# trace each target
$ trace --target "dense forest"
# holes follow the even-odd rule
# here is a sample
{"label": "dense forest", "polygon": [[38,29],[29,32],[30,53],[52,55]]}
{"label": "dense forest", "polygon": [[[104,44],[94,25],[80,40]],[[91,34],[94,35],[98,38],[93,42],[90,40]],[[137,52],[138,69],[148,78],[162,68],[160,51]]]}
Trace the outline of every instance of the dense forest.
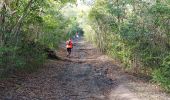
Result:
{"label": "dense forest", "polygon": [[98,46],[102,52],[118,60],[120,60],[126,70],[135,73],[142,73],[148,75],[152,77],[152,81],[157,83],[169,92],[170,88],[170,0],[96,0],[92,0],[92,4],[88,4],[89,8],[88,13],[80,10],[78,16],[69,17],[65,17],[61,11],[61,10],[68,2],[71,3],[76,4],[76,0],[1,0],[0,3],[0,75],[3,76],[7,74],[11,74],[19,70],[23,70],[32,71],[40,67],[45,61],[47,57],[46,50],[49,49],[55,49],[59,46],[60,42],[66,39],[70,36],[75,34],[77,30],[84,30],[86,39],[92,42]]}
{"label": "dense forest", "polygon": [[75,33],[77,26],[77,24],[74,18],[65,18],[61,12],[59,11],[61,10],[63,6],[69,2],[73,3],[76,1],[72,0],[56,0],[58,1],[52,0],[3,0],[1,1],[0,2],[0,75],[3,76],[1,75],[11,74],[17,70],[27,70],[32,71],[38,68],[38,66],[41,66],[47,57],[46,51],[50,49],[54,49],[57,48],[59,43],[63,40],[67,39],[71,34]]}
{"label": "dense forest", "polygon": [[118,59],[124,64],[124,68],[134,73],[142,73],[146,75],[152,76],[153,82],[157,82],[167,90],[170,90],[170,1],[168,0],[96,0],[95,4],[92,8],[88,16],[89,20],[87,24],[90,24],[86,31],[86,35],[87,39],[92,40],[101,50],[103,52],[109,55],[114,58]]}

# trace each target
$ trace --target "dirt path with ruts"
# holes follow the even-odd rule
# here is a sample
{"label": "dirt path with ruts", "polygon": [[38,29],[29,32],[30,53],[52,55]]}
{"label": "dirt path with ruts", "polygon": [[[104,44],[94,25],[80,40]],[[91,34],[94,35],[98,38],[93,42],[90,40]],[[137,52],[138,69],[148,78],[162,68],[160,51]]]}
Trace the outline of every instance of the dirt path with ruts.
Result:
{"label": "dirt path with ruts", "polygon": [[81,40],[74,46],[72,54],[70,58],[65,57],[66,53],[64,43],[60,49],[57,53],[63,60],[48,60],[44,67],[36,72],[23,77],[10,79],[6,83],[2,82],[0,85],[0,100],[170,100],[170,97],[166,94],[162,92],[155,86],[149,83],[139,79],[136,77],[123,72],[116,62],[110,58],[105,55],[101,54],[93,45],[82,40]]}

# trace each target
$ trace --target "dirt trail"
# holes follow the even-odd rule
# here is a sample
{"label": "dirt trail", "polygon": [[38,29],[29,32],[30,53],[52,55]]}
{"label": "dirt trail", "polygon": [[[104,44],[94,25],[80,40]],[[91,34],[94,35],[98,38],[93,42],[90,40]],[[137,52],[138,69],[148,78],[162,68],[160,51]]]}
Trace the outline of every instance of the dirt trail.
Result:
{"label": "dirt trail", "polygon": [[101,54],[92,44],[87,44],[85,41],[81,40],[74,47],[71,59],[65,57],[65,52],[64,48],[65,46],[63,45],[58,53],[59,56],[66,61],[58,60],[50,60],[46,63],[44,68],[41,69],[37,72],[33,73],[21,78],[15,78],[15,80],[9,80],[4,84],[0,84],[0,100],[170,100],[170,97],[151,84],[138,79],[134,76],[124,73],[120,68],[113,60],[106,56]]}

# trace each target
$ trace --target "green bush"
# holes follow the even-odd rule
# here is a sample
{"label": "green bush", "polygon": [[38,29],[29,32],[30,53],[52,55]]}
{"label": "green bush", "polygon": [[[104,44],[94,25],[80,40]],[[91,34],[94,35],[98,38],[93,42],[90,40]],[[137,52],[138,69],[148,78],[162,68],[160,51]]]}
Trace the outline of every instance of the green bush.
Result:
{"label": "green bush", "polygon": [[76,23],[71,20],[68,19],[70,18],[65,18],[59,9],[64,6],[67,2],[75,2],[75,0],[56,1],[52,0],[20,0],[22,1],[13,0],[13,1],[6,3],[6,1],[2,1],[2,7],[0,7],[0,17],[1,15],[0,22],[1,22],[0,27],[0,76],[5,75],[9,75],[14,73],[17,71],[33,71],[37,69],[43,64],[46,58],[45,48],[56,49],[57,49],[58,46],[60,42],[66,38],[66,34],[64,34],[67,30],[69,25],[75,24]]}
{"label": "green bush", "polygon": [[112,57],[117,58],[126,66],[124,67],[134,70],[140,70],[137,72],[141,72],[147,75],[151,75],[153,78],[153,80],[157,82],[166,89],[170,91],[170,57],[168,53],[170,52],[170,29],[168,21],[170,16],[170,11],[169,2],[166,0],[162,1],[158,0],[154,3],[148,2],[141,0],[113,0],[109,1],[105,0],[97,0],[95,4],[92,8],[89,15],[89,20],[93,34],[86,32],[88,38],[92,38],[91,40],[95,41],[96,45],[102,50],[100,51],[106,52]]}
{"label": "green bush", "polygon": [[0,64],[0,76],[4,76],[15,73],[17,71],[22,70],[33,71],[37,69],[40,65],[42,65],[46,57],[44,50],[42,45],[35,43],[37,44],[32,44],[24,42],[24,43],[18,46],[19,47],[14,46],[6,47],[1,47],[1,52],[0,50],[1,55]]}
{"label": "green bush", "polygon": [[170,53],[163,61],[162,66],[161,64],[161,68],[157,69],[155,69],[155,71],[153,73],[153,80],[158,83],[168,91],[170,92],[170,73],[169,75],[170,71]]}

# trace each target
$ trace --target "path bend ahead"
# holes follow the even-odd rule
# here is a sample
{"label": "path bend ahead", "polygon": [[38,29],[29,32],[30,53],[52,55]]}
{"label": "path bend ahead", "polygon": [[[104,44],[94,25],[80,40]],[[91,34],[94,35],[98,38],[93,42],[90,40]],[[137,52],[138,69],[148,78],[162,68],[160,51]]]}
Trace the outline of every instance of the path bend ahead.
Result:
{"label": "path bend ahead", "polygon": [[[0,100],[170,100],[170,97],[151,84],[138,79],[136,77],[123,72],[120,68],[117,63],[110,58],[106,56],[101,54],[93,45],[88,43],[83,40],[80,40],[73,49],[72,57],[69,59],[65,57],[65,48],[64,43],[57,54],[65,60],[49,60],[45,65],[45,67],[36,72],[20,78],[15,78],[17,79],[11,81],[9,80],[6,84],[8,88],[1,86],[5,84],[1,84],[0,87]],[[11,86],[11,82],[13,82],[12,84]]]}

